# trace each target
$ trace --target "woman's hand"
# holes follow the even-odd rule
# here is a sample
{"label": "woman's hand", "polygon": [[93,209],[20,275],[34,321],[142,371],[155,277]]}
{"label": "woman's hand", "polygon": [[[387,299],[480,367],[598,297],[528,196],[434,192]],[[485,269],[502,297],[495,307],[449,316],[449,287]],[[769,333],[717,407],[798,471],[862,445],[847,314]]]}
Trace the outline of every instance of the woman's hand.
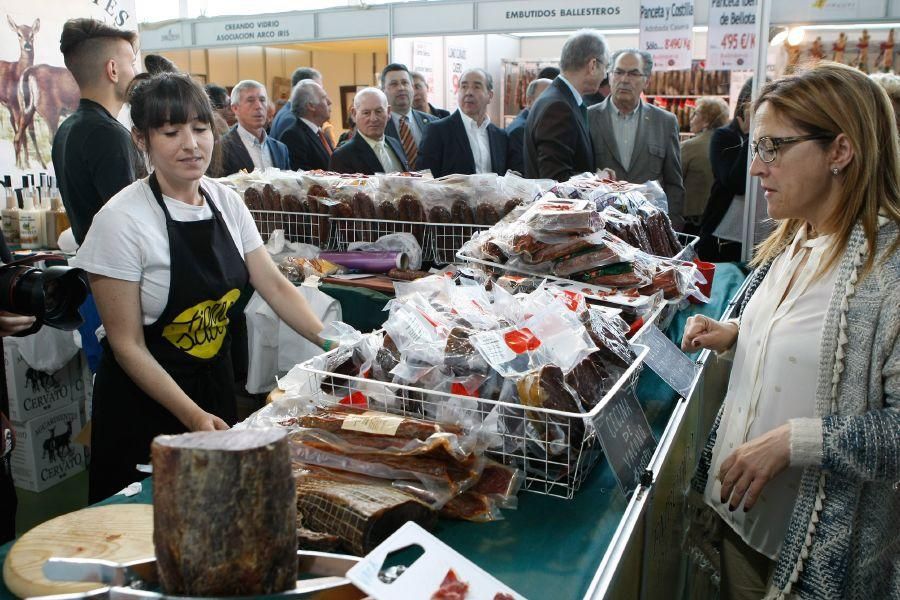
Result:
{"label": "woman's hand", "polygon": [[719,470],[717,478],[722,484],[720,498],[722,503],[728,502],[730,511],[736,510],[743,500],[745,512],[753,508],[764,486],[790,464],[790,424],[785,424],[742,445],[726,458]]}
{"label": "woman's hand", "polygon": [[683,352],[693,352],[703,349],[710,349],[718,353],[726,352],[734,345],[738,334],[738,327],[736,323],[729,322],[723,323],[702,315],[688,317],[681,345]]}
{"label": "woman's hand", "polygon": [[226,430],[230,428],[222,419],[211,413],[204,411],[198,407],[196,411],[191,416],[188,423],[186,424],[190,431],[205,431]]}
{"label": "woman's hand", "polygon": [[4,311],[0,311],[0,337],[10,336],[27,329],[32,326],[35,321],[35,317],[16,314]]}

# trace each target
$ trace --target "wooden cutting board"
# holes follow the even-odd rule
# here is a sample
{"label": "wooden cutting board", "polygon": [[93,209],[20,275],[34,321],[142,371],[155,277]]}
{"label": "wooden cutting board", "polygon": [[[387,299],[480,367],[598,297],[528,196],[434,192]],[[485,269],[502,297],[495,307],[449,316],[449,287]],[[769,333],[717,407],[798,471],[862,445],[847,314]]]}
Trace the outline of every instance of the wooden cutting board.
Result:
{"label": "wooden cutting board", "polygon": [[50,556],[65,557],[97,558],[123,562],[154,556],[152,504],[121,504],[88,508],[63,515],[37,526],[19,538],[12,547],[5,561],[3,571],[4,581],[11,592],[22,598],[41,595],[83,592],[104,586],[95,583],[56,582],[45,579],[42,572],[43,565]]}

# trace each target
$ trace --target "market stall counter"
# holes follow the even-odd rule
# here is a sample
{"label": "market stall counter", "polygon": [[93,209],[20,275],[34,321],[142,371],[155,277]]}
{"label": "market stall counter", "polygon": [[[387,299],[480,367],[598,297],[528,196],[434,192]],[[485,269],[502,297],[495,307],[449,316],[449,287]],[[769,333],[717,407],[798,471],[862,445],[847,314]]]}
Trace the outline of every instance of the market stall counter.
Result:
{"label": "market stall counter", "polygon": [[[628,506],[628,501],[619,489],[609,464],[604,460],[594,470],[571,500],[525,492],[520,495],[518,510],[504,511],[505,519],[487,523],[441,520],[435,531],[436,536],[497,578],[528,598],[582,598],[587,593]],[[678,313],[668,329],[670,339],[679,341],[687,318],[695,314],[719,317],[744,280],[744,273],[734,264],[718,264],[710,303],[691,306]],[[639,381],[637,393],[655,435],[658,439],[666,427],[678,400],[677,395],[649,370],[645,370]],[[147,478],[139,494],[128,498],[119,494],[99,504],[152,503],[152,479]],[[5,562],[11,543],[0,548],[0,560]],[[4,585],[0,585],[0,597],[13,597]]]}

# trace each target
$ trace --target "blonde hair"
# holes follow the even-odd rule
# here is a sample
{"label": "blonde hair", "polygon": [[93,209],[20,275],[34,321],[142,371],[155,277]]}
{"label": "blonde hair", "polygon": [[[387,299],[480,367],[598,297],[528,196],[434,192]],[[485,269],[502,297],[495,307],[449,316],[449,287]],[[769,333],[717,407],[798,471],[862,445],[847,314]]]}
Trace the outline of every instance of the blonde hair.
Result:
{"label": "blonde hair", "polygon": [[[846,135],[853,150],[853,157],[844,170],[839,181],[844,201],[827,219],[823,229],[835,232],[836,240],[822,268],[823,272],[831,268],[845,251],[856,222],[862,223],[869,251],[862,272],[869,270],[873,264],[879,212],[900,224],[900,149],[892,105],[885,91],[859,70],[838,63],[823,61],[812,67],[801,69],[791,75],[767,84],[754,104],[754,111],[766,102],[775,113],[805,133],[811,134]],[[788,246],[800,227],[806,225],[802,219],[786,219],[781,221],[775,231],[758,246],[752,265],[756,266],[772,260]],[[819,143],[824,148],[833,143],[827,140]],[[900,240],[895,240],[891,252],[896,250]]]}
{"label": "blonde hair", "polygon": [[705,96],[698,99],[696,102],[695,112],[708,123],[708,128],[713,129],[724,126],[729,121],[729,109],[728,105],[722,98],[711,96]]}

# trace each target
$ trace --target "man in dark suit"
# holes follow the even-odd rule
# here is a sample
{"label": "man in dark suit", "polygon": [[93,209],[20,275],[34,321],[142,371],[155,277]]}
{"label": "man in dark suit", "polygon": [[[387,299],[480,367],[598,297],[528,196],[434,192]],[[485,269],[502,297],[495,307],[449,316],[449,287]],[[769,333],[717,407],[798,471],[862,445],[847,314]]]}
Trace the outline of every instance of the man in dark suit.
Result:
{"label": "man in dark suit", "polygon": [[[297,121],[292,110],[292,104],[289,99],[279,110],[272,121],[269,134],[276,139],[280,139],[282,133],[290,127]],[[307,67],[301,67],[294,70],[291,79],[291,84],[292,92],[300,81],[309,80],[313,80],[321,86],[323,86],[323,81],[320,72],[315,69]]]}
{"label": "man in dark suit", "polygon": [[385,134],[399,140],[409,163],[410,169],[417,169],[418,148],[421,143],[426,127],[431,123],[437,120],[434,116],[412,109],[413,88],[411,74],[406,66],[398,63],[391,63],[384,68],[381,74],[381,83],[382,89],[386,96],[391,110],[391,117],[386,127]]}
{"label": "man in dark suit", "polygon": [[371,175],[377,173],[405,172],[409,170],[408,162],[399,141],[384,134],[390,115],[386,96],[379,88],[369,87],[356,93],[350,112],[357,126],[357,132],[349,141],[335,150],[328,169],[340,173],[361,173]]}
{"label": "man in dark suit", "polygon": [[290,168],[296,170],[327,169],[334,149],[330,137],[324,133],[322,126],[330,117],[332,103],[324,89],[313,80],[303,80],[293,89],[291,98],[292,110],[297,122],[282,133],[280,140],[287,146],[290,156]]}
{"label": "man in dark suit", "polygon": [[464,71],[460,80],[458,92],[459,109],[450,116],[429,125],[420,148],[419,169],[430,169],[435,178],[450,174],[506,173],[507,139],[505,132],[491,123],[487,115],[487,108],[493,97],[493,81],[489,73],[479,67]]}
{"label": "man in dark suit", "polygon": [[413,108],[427,114],[430,114],[439,119],[449,116],[450,112],[444,109],[436,107],[429,102],[428,98],[429,86],[424,76],[418,72],[412,73],[414,91],[413,100]]}
{"label": "man in dark suit", "polygon": [[605,76],[608,62],[607,44],[604,37],[596,31],[582,30],[572,35],[563,46],[560,62],[561,73],[537,100],[529,112],[524,139],[525,176],[531,178],[546,178],[564,182],[579,172],[593,171],[593,153],[587,120],[587,109],[582,100],[582,94],[596,93]]}
{"label": "man in dark suit", "polygon": [[267,135],[264,128],[267,116],[267,95],[265,87],[259,81],[245,80],[238,83],[232,90],[231,99],[232,109],[237,119],[237,124],[222,137],[223,153],[221,176],[237,173],[242,169],[249,171],[271,167],[282,169],[289,169],[288,151],[284,145]]}
{"label": "man in dark suit", "polygon": [[667,197],[670,218],[674,227],[680,230],[683,224],[684,189],[682,172],[678,122],[674,114],[642,101],[641,94],[649,78],[652,66],[652,56],[647,52],[635,49],[617,51],[612,57],[611,94],[607,99],[589,109],[589,125],[595,156],[594,166],[598,169],[612,169],[618,179],[635,183],[644,183],[650,180],[658,180]]}
{"label": "man in dark suit", "polygon": [[539,78],[531,81],[527,87],[525,98],[526,106],[506,128],[508,139],[508,157],[507,164],[508,168],[521,174],[525,172],[524,161],[524,138],[526,121],[531,107],[535,101],[546,89],[552,82],[552,80]]}

